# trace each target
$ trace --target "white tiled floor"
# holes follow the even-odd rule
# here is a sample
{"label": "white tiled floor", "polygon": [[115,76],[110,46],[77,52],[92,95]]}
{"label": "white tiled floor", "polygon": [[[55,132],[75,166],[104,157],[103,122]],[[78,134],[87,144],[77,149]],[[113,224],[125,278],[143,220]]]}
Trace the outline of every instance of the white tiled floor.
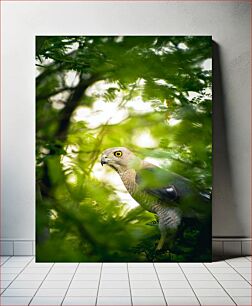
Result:
{"label": "white tiled floor", "polygon": [[47,263],[35,263],[34,257],[1,257],[1,290],[0,305],[76,305],[122,305],[126,306],[133,305],[151,305],[156,306],[169,305],[251,305],[251,257],[243,257],[211,263],[132,263]]}

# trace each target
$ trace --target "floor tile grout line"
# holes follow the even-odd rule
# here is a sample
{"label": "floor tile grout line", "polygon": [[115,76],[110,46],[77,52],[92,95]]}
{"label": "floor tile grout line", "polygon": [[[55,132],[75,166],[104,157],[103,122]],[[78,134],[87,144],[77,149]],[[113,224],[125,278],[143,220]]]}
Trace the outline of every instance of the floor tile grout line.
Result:
{"label": "floor tile grout line", "polygon": [[78,263],[76,268],[74,272],[73,273],[72,277],[70,281],[67,289],[64,296],[62,301],[60,305],[63,305],[63,303],[66,297],[68,291],[75,275],[80,264],[81,263]]}
{"label": "floor tile grout line", "polygon": [[130,280],[129,269],[128,262],[127,264],[126,268],[127,267],[128,281],[129,285],[130,297],[131,301],[131,305],[133,305],[133,302],[132,293]]}
{"label": "floor tile grout line", "polygon": [[155,263],[153,263],[153,267],[155,271],[158,281],[159,285],[163,295],[164,300],[166,304],[167,306],[168,304],[168,303],[165,296],[163,288],[161,284],[161,281],[160,281],[158,273],[156,269]]}
{"label": "floor tile grout line", "polygon": [[3,294],[9,287],[16,279],[25,269],[30,263],[33,259],[32,257],[31,259],[21,270],[16,276],[4,290],[0,295],[1,298]]}
{"label": "floor tile grout line", "polygon": [[3,265],[7,262],[13,257],[15,256],[6,256],[9,258],[6,260],[2,263],[1,263],[0,267],[2,268]]}
{"label": "floor tile grout line", "polygon": [[55,264],[54,262],[48,271],[45,276],[42,280],[41,283],[35,292],[33,296],[28,305],[30,305],[32,301],[41,287],[45,280],[48,275],[54,266]]}
{"label": "floor tile grout line", "polygon": [[227,292],[226,288],[224,288],[220,282],[211,271],[204,263],[203,264],[210,273],[219,284],[221,287],[227,294],[235,304],[236,306],[237,304],[231,295]]}
{"label": "floor tile grout line", "polygon": [[[2,281],[1,278],[1,270],[3,267],[5,263],[9,261],[11,257],[14,257],[12,256],[8,256],[8,259],[2,263],[1,262],[0,269],[0,285]],[[3,292],[0,293],[0,297],[7,288],[8,288],[11,283],[3,290]]]}
{"label": "floor tile grout line", "polygon": [[180,268],[187,281],[188,282],[190,287],[194,294],[196,298],[199,303],[200,306],[201,304],[201,303],[197,295],[194,290],[194,289],[191,284],[185,273],[183,269],[178,262],[178,265]]}
{"label": "floor tile grout line", "polygon": [[[233,267],[227,262],[227,263],[235,272],[236,273],[240,275],[246,282],[250,284],[251,287],[251,283],[244,277],[243,276],[240,272]],[[251,268],[250,271],[251,273]]]}
{"label": "floor tile grout line", "polygon": [[[238,259],[237,261],[236,260],[228,259],[224,259],[226,260],[222,260],[224,261],[228,264],[230,262],[237,262],[239,263]],[[246,259],[246,264],[248,262],[252,263],[250,262],[252,261],[245,256],[241,256],[243,257],[237,257],[240,258]]]}
{"label": "floor tile grout line", "polygon": [[101,279],[103,267],[103,263],[102,262],[101,266],[99,279],[98,284],[97,293],[96,294],[95,305],[97,305],[98,300],[98,296],[99,292]]}
{"label": "floor tile grout line", "polygon": [[[18,274],[8,286],[6,289],[10,286],[12,282],[14,282],[19,275],[22,274],[24,269],[31,264],[33,257]],[[216,278],[210,270],[206,265],[205,266],[209,273],[209,270],[210,272],[210,274],[213,275],[213,276],[224,290],[225,291],[226,291],[224,287],[221,284]],[[232,268],[233,269],[235,274],[239,274],[244,279],[244,277],[233,267],[227,261],[228,266]],[[45,279],[41,282],[40,288],[43,283]],[[233,300],[233,298],[227,293],[229,297]],[[100,275],[100,282],[101,280],[101,273]],[[47,276],[50,271],[49,271],[46,276],[47,278]],[[245,281],[249,283],[246,279],[245,280]],[[33,297],[34,299],[36,292]],[[13,257],[13,256],[8,259],[8,260]],[[77,267],[76,269],[75,273],[77,271]],[[188,280],[187,282],[190,284],[190,283]],[[50,270],[51,270],[53,266],[52,266]],[[158,274],[156,270],[157,276]],[[128,272],[128,276],[129,278],[129,274]],[[155,265],[154,268],[156,268]],[[183,269],[182,272],[184,272]],[[30,301],[29,305],[31,303]],[[97,296],[98,298],[98,293]],[[101,270],[100,272],[102,272]],[[128,264],[127,265],[128,267]],[[159,277],[158,278],[159,280]],[[161,287],[162,289],[162,286]],[[131,287],[130,288],[131,290]],[[197,295],[196,296],[197,298]],[[64,299],[63,300],[64,302]]]}

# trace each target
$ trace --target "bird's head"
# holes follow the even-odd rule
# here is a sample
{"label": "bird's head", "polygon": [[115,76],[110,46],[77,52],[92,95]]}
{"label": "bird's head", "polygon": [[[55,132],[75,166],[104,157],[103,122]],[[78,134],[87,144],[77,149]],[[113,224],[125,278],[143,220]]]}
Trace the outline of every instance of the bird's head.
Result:
{"label": "bird's head", "polygon": [[114,169],[118,172],[123,172],[129,169],[136,168],[137,168],[141,161],[137,156],[128,149],[124,147],[114,147],[112,148],[107,149],[102,153],[101,158],[101,165],[107,164],[109,166]]}

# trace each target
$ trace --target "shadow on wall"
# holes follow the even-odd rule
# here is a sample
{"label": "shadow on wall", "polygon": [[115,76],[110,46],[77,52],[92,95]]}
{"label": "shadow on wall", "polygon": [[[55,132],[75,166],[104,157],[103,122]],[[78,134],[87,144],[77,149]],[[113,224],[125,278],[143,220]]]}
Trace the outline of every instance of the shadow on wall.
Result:
{"label": "shadow on wall", "polygon": [[225,107],[227,103],[224,90],[223,89],[223,83],[220,56],[220,46],[215,42],[213,42],[213,122],[213,198],[213,236],[235,236],[234,232],[244,233],[243,225],[239,219],[238,207],[237,203],[238,199],[234,193],[232,171],[230,159],[230,153],[228,143],[227,124]]}

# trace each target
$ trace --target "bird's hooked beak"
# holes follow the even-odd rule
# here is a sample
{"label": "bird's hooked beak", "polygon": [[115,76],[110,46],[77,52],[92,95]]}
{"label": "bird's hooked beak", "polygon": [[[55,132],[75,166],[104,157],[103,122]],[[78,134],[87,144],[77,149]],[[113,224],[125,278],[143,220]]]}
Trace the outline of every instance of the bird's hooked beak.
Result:
{"label": "bird's hooked beak", "polygon": [[107,157],[106,156],[102,156],[101,159],[101,165],[104,166],[102,165],[107,164]]}

